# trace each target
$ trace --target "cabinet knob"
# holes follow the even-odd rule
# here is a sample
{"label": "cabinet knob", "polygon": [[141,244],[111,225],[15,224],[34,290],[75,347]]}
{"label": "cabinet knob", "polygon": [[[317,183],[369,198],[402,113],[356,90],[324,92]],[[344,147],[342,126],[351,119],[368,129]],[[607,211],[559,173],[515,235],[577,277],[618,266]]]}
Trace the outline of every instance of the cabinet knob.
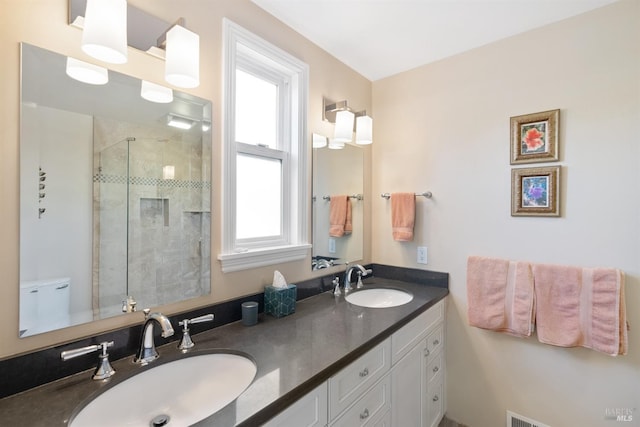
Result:
{"label": "cabinet knob", "polygon": [[436,365],[433,369],[433,372],[436,373],[439,371],[439,367],[437,366]]}
{"label": "cabinet knob", "polygon": [[430,355],[430,351],[429,349],[425,349],[424,356],[427,357]]}
{"label": "cabinet knob", "polygon": [[433,345],[436,346],[439,344],[439,340],[437,339],[433,341]]}
{"label": "cabinet knob", "polygon": [[367,419],[369,417],[369,413],[368,409],[364,408],[366,409],[360,414],[360,419],[363,420]]}
{"label": "cabinet knob", "polygon": [[359,374],[360,377],[363,378],[367,376],[368,376],[369,373],[368,368],[364,368]]}
{"label": "cabinet knob", "polygon": [[437,402],[439,399],[438,395],[435,395],[432,400],[434,401],[432,402]]}

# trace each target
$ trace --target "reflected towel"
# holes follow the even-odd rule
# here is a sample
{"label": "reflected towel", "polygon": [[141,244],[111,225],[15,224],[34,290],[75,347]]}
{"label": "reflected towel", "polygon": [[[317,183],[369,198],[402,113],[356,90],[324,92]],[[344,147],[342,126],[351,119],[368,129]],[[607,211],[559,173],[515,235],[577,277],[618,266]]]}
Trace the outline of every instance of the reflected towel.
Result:
{"label": "reflected towel", "polygon": [[[350,200],[348,196],[344,195],[330,196],[330,207],[329,218],[330,222],[329,233],[330,237],[342,237],[346,232],[350,234],[352,226],[351,223],[351,218]],[[345,229],[347,225],[347,219],[349,216],[348,232]]]}
{"label": "reflected towel", "polygon": [[393,239],[396,241],[413,241],[413,232],[415,220],[415,193],[393,193],[391,196],[391,211],[392,231]]}
{"label": "reflected towel", "polygon": [[534,285],[532,269],[530,263],[512,261],[494,258],[472,256],[467,259],[467,283],[468,317],[469,325],[521,337],[526,337],[532,335],[535,312],[535,302]]}
{"label": "reflected towel", "polygon": [[533,269],[537,304],[537,332],[539,341],[548,344],[565,347],[585,347],[611,355],[626,354],[628,349],[625,299],[624,292],[624,273],[617,269],[603,268],[586,268],[556,265],[536,264]]}
{"label": "reflected towel", "polygon": [[353,229],[352,220],[352,207],[351,198],[347,196],[346,209],[346,215],[344,229],[344,234],[347,235],[351,234]]}

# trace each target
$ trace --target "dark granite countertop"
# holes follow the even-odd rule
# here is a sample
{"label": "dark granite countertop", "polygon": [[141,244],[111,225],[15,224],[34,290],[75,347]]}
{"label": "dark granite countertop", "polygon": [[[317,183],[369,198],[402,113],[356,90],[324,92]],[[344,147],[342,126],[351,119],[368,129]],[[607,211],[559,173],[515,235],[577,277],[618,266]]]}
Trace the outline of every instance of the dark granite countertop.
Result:
{"label": "dark granite countertop", "polygon": [[[449,291],[445,288],[373,277],[364,281],[366,286],[398,287],[411,292],[414,296],[412,301],[402,306],[382,309],[363,308],[349,304],[341,297],[334,297],[329,291],[297,302],[295,313],[280,319],[260,313],[258,325],[248,327],[236,322],[192,336],[196,346],[193,351],[216,349],[231,349],[248,353],[255,359],[257,366],[256,379],[238,399],[207,419],[201,421],[195,426],[256,426],[268,420],[379,343],[447,295]],[[86,399],[103,387],[105,383],[90,380],[92,371],[86,371],[19,394],[0,400],[0,421],[2,425],[35,427],[40,426],[66,426],[74,409]],[[129,357],[112,363],[117,372],[111,381],[120,381],[142,369],[132,363]],[[161,357],[151,367],[180,356],[175,342],[157,347]],[[167,393],[172,393],[172,385],[167,383]]]}

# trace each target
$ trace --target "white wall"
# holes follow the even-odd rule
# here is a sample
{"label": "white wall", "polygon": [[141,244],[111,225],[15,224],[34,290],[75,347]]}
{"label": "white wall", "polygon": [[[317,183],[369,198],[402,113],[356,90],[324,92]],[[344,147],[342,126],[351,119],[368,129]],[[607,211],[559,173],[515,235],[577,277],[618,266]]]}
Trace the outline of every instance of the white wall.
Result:
{"label": "white wall", "polygon": [[[412,244],[394,242],[391,237],[389,202],[377,197],[373,202],[372,261],[416,268],[416,245],[429,247],[429,269],[450,272],[450,297],[447,338],[448,398],[449,416],[472,427],[504,426],[507,409],[556,427],[617,425],[604,419],[606,408],[636,408],[633,422],[625,425],[640,425],[640,214],[640,1],[622,2],[373,83],[373,96],[376,125],[373,150],[373,193],[433,190],[433,200],[418,199],[416,238]],[[629,355],[613,358],[587,349],[567,349],[540,344],[535,337],[523,340],[467,326],[466,261],[470,254],[571,265],[618,267],[627,273],[627,304],[631,326]],[[561,218],[510,217],[509,117],[560,108],[560,163],[562,167]]]}

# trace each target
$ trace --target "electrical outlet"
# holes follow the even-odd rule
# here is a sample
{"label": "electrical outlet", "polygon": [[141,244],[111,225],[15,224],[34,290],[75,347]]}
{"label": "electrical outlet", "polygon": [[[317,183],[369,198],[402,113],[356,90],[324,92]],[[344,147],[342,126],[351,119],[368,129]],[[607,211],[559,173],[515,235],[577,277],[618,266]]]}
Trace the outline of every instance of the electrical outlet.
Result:
{"label": "electrical outlet", "polygon": [[328,249],[329,253],[334,254],[336,251],[336,240],[332,238],[329,238],[328,247]]}
{"label": "electrical outlet", "polygon": [[427,247],[425,246],[419,246],[417,249],[417,263],[422,264],[427,264]]}

